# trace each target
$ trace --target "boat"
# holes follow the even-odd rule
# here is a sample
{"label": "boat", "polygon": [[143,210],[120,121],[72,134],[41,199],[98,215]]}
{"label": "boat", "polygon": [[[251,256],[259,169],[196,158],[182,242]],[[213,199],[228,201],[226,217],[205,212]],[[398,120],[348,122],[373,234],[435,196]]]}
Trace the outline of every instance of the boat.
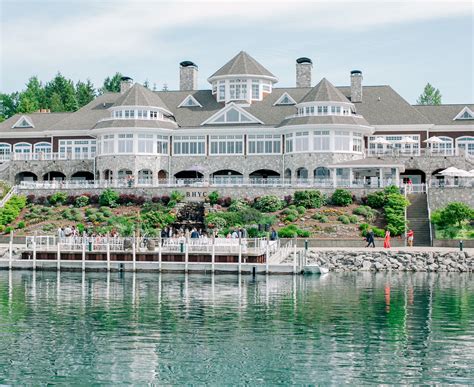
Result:
{"label": "boat", "polygon": [[305,274],[327,274],[329,271],[329,269],[318,265],[306,265],[305,267],[304,265],[303,272]]}

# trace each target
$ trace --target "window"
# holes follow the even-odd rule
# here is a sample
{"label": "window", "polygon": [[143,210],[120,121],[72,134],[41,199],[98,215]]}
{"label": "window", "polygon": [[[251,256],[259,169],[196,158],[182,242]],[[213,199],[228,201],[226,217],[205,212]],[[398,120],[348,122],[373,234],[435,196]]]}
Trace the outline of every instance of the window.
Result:
{"label": "window", "polygon": [[221,136],[210,136],[210,154],[243,154],[243,135],[237,135],[233,136],[229,135],[223,135]]}
{"label": "window", "polygon": [[31,153],[32,147],[32,145],[28,143],[18,143],[14,145],[14,152],[17,153]]}
{"label": "window", "polygon": [[103,138],[103,144],[102,148],[103,154],[112,154],[115,152],[114,147],[114,135],[104,135]]}
{"label": "window", "polygon": [[147,111],[145,110],[138,110],[137,113],[137,118],[141,118],[146,119],[147,117]]}
{"label": "window", "polygon": [[253,80],[252,83],[252,99],[255,100],[259,100],[260,98],[260,82],[257,80]]}
{"label": "window", "polygon": [[271,83],[267,81],[263,81],[262,87],[262,91],[265,92],[270,93],[271,91]]}
{"label": "window", "polygon": [[154,136],[151,134],[138,134],[138,153],[146,153],[150,154],[153,153]]}
{"label": "window", "polygon": [[248,154],[277,154],[281,153],[281,135],[273,135],[269,134],[265,135],[261,134],[262,135],[248,135]]}
{"label": "window", "polygon": [[330,149],[330,132],[325,130],[326,131],[316,131],[314,132],[313,143],[313,150],[318,151],[329,151]]}
{"label": "window", "polygon": [[474,113],[470,108],[466,106],[461,111],[454,119],[455,120],[470,120],[474,119]]}
{"label": "window", "polygon": [[188,95],[178,106],[179,107],[202,107],[202,106],[192,95]]}
{"label": "window", "polygon": [[118,137],[118,153],[133,153],[133,134],[119,134]]}
{"label": "window", "polygon": [[[284,93],[283,93],[281,97],[276,101],[274,105],[292,105],[296,104],[295,100],[286,92]],[[313,108],[313,113],[314,111],[314,106]]]}
{"label": "window", "polygon": [[217,113],[202,123],[205,124],[228,123],[248,123],[255,122],[262,123],[260,121],[249,113],[237,107],[231,107],[226,110]]}
{"label": "window", "polygon": [[28,117],[24,116],[22,116],[13,126],[12,128],[34,128],[34,126],[32,122]]}
{"label": "window", "polygon": [[115,111],[114,112],[114,117],[117,118],[121,119],[122,117],[122,112],[123,114],[122,110],[117,110]]}
{"label": "window", "polygon": [[213,82],[212,85],[212,94],[216,94],[217,92],[217,82]]}
{"label": "window", "polygon": [[59,148],[60,158],[67,159],[71,158],[76,159],[85,159],[95,155],[96,151],[96,140],[88,139],[79,139],[75,140],[59,140]]}
{"label": "window", "polygon": [[340,114],[341,110],[341,107],[339,106],[331,106],[331,113],[334,114]]}
{"label": "window", "polygon": [[361,133],[353,132],[353,151],[356,152],[362,152],[363,148],[363,138]]}
{"label": "window", "polygon": [[150,113],[150,118],[153,119],[157,119],[158,117],[158,112],[156,111],[152,111],[148,112]]}
{"label": "window", "polygon": [[219,85],[219,101],[221,101],[225,100],[225,84],[222,80]]}
{"label": "window", "polygon": [[164,136],[158,135],[157,138],[157,153],[160,154],[164,155],[168,155],[168,148],[169,138],[168,136]]}
{"label": "window", "polygon": [[295,135],[295,152],[304,152],[309,151],[309,132],[296,132]]}
{"label": "window", "polygon": [[293,151],[293,134],[286,134],[285,137],[285,153],[292,153]]}
{"label": "window", "polygon": [[173,139],[173,153],[176,155],[187,155],[192,154],[201,155],[205,155],[205,142],[206,136],[174,136]]}
{"label": "window", "polygon": [[0,143],[0,160],[8,159],[10,158],[11,150],[11,145],[6,143]]}
{"label": "window", "polygon": [[44,142],[39,142],[41,143],[36,143],[34,146],[34,152],[37,153],[51,153],[52,151],[52,147],[50,143]]}
{"label": "window", "polygon": [[335,150],[338,151],[350,151],[350,133],[345,131],[335,131]]}
{"label": "window", "polygon": [[230,100],[246,100],[247,98],[247,80],[236,79],[234,80],[230,80],[229,83],[229,96]]}
{"label": "window", "polygon": [[474,137],[468,136],[464,136],[456,139],[456,143],[457,147],[462,155],[466,154],[470,155],[474,155]]}

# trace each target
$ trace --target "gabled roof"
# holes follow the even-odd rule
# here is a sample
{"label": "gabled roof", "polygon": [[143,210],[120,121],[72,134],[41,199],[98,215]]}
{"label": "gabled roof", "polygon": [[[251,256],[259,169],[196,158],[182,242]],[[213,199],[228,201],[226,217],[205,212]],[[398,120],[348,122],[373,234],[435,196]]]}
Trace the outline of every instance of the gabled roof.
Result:
{"label": "gabled roof", "polygon": [[289,92],[286,92],[281,95],[281,97],[273,104],[276,105],[295,105],[296,103],[296,101],[287,93]]}
{"label": "gabled roof", "polygon": [[15,123],[12,127],[13,128],[34,128],[34,125],[32,121],[28,116],[24,115],[22,115]]}
{"label": "gabled roof", "polygon": [[113,105],[113,107],[126,106],[140,106],[159,107],[169,111],[169,109],[160,97],[156,93],[141,85],[136,83],[117,99]]}
{"label": "gabled roof", "polygon": [[254,116],[235,103],[231,102],[222,109],[204,121],[201,125],[216,124],[221,124],[233,123],[231,124],[240,123],[254,123],[263,124],[263,122],[259,119]]}
{"label": "gabled roof", "polygon": [[474,120],[468,119],[455,119],[466,107],[473,111],[474,111],[474,104],[446,104],[442,105],[414,105],[414,108],[422,114],[432,123],[436,125],[474,125]]}
{"label": "gabled roof", "polygon": [[[0,133],[9,134],[13,137],[19,133],[40,132],[57,129],[59,122],[64,119],[73,114],[73,113],[68,112],[66,113],[39,113],[17,114],[0,123]],[[23,117],[27,117],[34,127],[19,127],[11,128]]]}
{"label": "gabled roof", "polygon": [[320,82],[311,89],[299,103],[308,102],[339,102],[350,103],[350,101],[331,83],[324,77]]}
{"label": "gabled roof", "polygon": [[276,83],[277,78],[269,71],[252,57],[244,51],[239,52],[239,53],[207,79],[210,81],[215,77],[225,76],[232,75],[248,75],[261,76],[266,77],[273,78]]}
{"label": "gabled roof", "polygon": [[180,107],[202,107],[202,105],[196,100],[197,99],[190,94],[177,106]]}

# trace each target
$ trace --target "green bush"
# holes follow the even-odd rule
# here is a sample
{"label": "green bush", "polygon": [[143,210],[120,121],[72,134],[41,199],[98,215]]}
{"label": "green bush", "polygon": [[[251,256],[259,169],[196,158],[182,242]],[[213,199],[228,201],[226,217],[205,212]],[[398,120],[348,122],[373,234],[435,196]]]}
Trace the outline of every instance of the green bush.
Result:
{"label": "green bush", "polygon": [[474,219],[474,210],[467,205],[463,203],[459,202],[452,202],[440,210],[435,213],[434,218],[432,214],[432,221],[433,221],[442,228],[457,225],[458,227],[462,227],[462,223],[466,221]]}
{"label": "green bush", "polygon": [[175,200],[170,200],[167,205],[168,208],[171,209],[175,207],[176,207],[177,203]]}
{"label": "green bush", "polygon": [[306,212],[306,208],[303,206],[298,206],[296,209],[299,214],[302,215]]}
{"label": "green bush", "polygon": [[297,220],[297,216],[293,215],[294,214],[290,214],[288,215],[284,218],[285,223],[286,222],[293,222]]}
{"label": "green bush", "polygon": [[338,222],[339,221],[344,224],[349,224],[350,222],[350,220],[348,216],[344,215],[340,215],[338,218]]}
{"label": "green bush", "polygon": [[24,221],[20,221],[17,226],[18,229],[24,229],[25,227],[26,226]]}
{"label": "green bush", "polygon": [[26,206],[27,200],[25,196],[21,196],[13,195],[5,204],[0,210],[0,225],[6,225],[17,219],[21,212],[24,207]]}
{"label": "green bush", "polygon": [[57,205],[64,204],[66,201],[68,197],[68,196],[66,192],[56,192],[49,197],[48,202],[52,205]]}
{"label": "green bush", "polygon": [[377,211],[368,206],[359,206],[353,210],[353,214],[364,216],[365,218],[368,222],[372,222],[376,219],[377,215]]}
{"label": "green bush", "polygon": [[238,212],[243,211],[249,208],[248,204],[245,201],[241,200],[233,200],[228,208],[228,211],[233,212]]}
{"label": "green bush", "polygon": [[106,217],[111,217],[112,215],[112,211],[107,207],[104,206],[100,207],[99,211]]}
{"label": "green bush", "polygon": [[320,222],[321,223],[328,223],[329,221],[329,220],[328,216],[325,215],[320,213],[316,213],[311,217],[314,219]]}
{"label": "green bush", "polygon": [[402,235],[405,231],[406,226],[405,217],[405,211],[406,207],[410,204],[404,195],[397,193],[387,194],[384,210],[387,223],[387,228],[390,232],[392,236]]}
{"label": "green bush", "polygon": [[88,205],[89,203],[89,197],[85,196],[80,196],[76,198],[75,202],[75,206],[78,207],[84,207]]}
{"label": "green bush", "polygon": [[46,232],[50,232],[54,230],[55,229],[55,225],[53,224],[45,224],[42,228],[43,231]]}
{"label": "green bush", "polygon": [[116,206],[119,198],[119,194],[115,191],[111,189],[106,189],[100,194],[99,199],[99,203],[101,206],[112,207]]}
{"label": "green bush", "polygon": [[352,194],[350,191],[343,189],[336,189],[333,194],[331,198],[331,202],[335,205],[339,206],[343,206],[346,207],[353,203]]}
{"label": "green bush", "polygon": [[386,196],[384,192],[382,191],[378,191],[373,193],[372,193],[367,196],[367,204],[372,208],[377,208],[375,209],[382,208],[385,204],[386,200]]}
{"label": "green bush", "polygon": [[257,227],[252,227],[247,230],[249,238],[257,238],[266,237],[266,234],[268,234],[264,231],[259,231]]}
{"label": "green bush", "polygon": [[372,229],[373,232],[375,237],[384,237],[385,235],[385,230],[378,228],[374,226],[370,226],[370,225],[366,223],[363,223],[359,225],[359,230],[361,231],[361,235],[365,237],[367,234],[369,229]]}
{"label": "green bush", "polygon": [[309,231],[300,229],[298,226],[294,225],[288,225],[278,230],[278,234],[280,238],[293,238],[297,236],[300,237],[308,237],[312,234]]}
{"label": "green bush", "polygon": [[211,228],[212,229],[216,228],[218,229],[222,229],[227,226],[227,221],[222,217],[218,215],[220,214],[214,213],[209,213],[205,218],[205,223],[207,228]]}
{"label": "green bush", "polygon": [[214,192],[209,193],[208,198],[211,205],[213,205],[217,204],[219,197],[219,193],[216,191],[212,191]]}
{"label": "green bush", "polygon": [[355,215],[350,215],[352,216],[349,216],[350,223],[357,224],[359,222],[359,218]]}
{"label": "green bush", "polygon": [[280,210],[283,206],[283,201],[281,200],[277,197],[273,195],[268,195],[258,198],[255,202],[254,207],[259,210],[263,212],[272,212]]}
{"label": "green bush", "polygon": [[289,215],[298,216],[299,212],[295,209],[289,208],[289,207],[285,209],[281,212],[281,215]]}
{"label": "green bush", "polygon": [[172,201],[176,201],[174,202],[178,203],[184,200],[185,196],[182,192],[176,190],[171,192],[170,199]]}
{"label": "green bush", "polygon": [[319,190],[306,190],[300,191],[295,192],[294,196],[293,201],[296,206],[302,206],[306,208],[319,208],[325,204],[325,198]]}

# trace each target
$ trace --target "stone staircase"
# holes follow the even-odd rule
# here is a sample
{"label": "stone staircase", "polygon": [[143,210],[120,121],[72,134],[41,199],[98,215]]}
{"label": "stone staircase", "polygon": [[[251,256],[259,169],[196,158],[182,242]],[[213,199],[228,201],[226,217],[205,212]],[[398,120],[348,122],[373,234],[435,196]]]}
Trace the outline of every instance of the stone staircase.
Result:
{"label": "stone staircase", "polygon": [[423,193],[409,194],[407,197],[411,204],[407,209],[408,228],[414,230],[414,246],[431,246],[430,235],[430,226],[428,214],[428,210],[427,195]]}

